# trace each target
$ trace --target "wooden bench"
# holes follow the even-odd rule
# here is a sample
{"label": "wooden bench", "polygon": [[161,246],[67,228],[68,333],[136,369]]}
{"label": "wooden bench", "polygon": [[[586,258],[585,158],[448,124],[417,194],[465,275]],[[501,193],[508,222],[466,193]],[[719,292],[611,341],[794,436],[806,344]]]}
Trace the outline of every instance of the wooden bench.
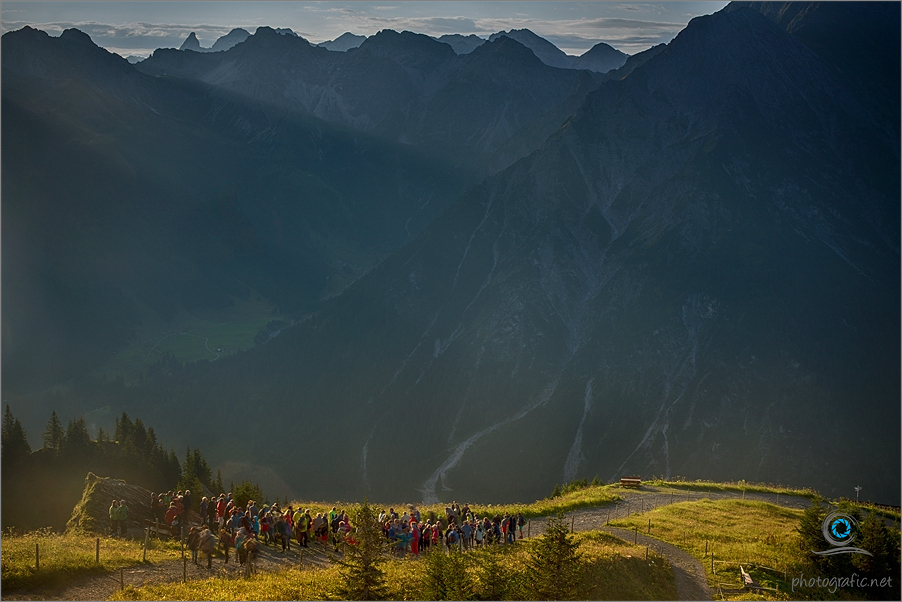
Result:
{"label": "wooden bench", "polygon": [[740,564],[739,566],[742,577],[743,582],[743,586],[748,589],[761,589],[761,585],[754,581],[754,580],[749,573],[745,571],[743,567]]}
{"label": "wooden bench", "polygon": [[620,480],[620,487],[641,487],[641,477],[622,477]]}

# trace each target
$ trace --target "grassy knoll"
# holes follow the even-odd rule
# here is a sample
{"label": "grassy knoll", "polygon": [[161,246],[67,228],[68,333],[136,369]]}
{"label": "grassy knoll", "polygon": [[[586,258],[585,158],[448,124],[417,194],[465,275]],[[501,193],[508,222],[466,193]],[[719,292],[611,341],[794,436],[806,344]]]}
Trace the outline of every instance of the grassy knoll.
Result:
{"label": "grassy knoll", "polygon": [[[666,600],[677,598],[672,571],[665,559],[652,555],[646,563],[644,549],[603,533],[592,532],[576,534],[585,562],[582,573],[581,599],[608,600]],[[185,583],[174,583],[126,589],[117,593],[113,600],[315,600],[336,599],[340,578],[336,567],[323,568],[298,568],[276,573],[262,574],[249,579],[226,580],[213,578]],[[492,577],[503,576],[499,583],[491,584],[504,589],[504,594],[495,599],[531,599],[525,583],[525,562],[531,543],[521,543],[514,546],[500,546],[492,550],[462,554],[460,578],[469,585],[463,589],[471,599],[487,599],[486,590]],[[390,599],[403,600],[432,599],[427,593],[426,563],[423,559],[395,558],[385,565]],[[490,576],[486,571],[487,567],[494,569]]]}
{"label": "grassy knoll", "polygon": [[[143,540],[137,540],[100,537],[100,563],[96,564],[96,537],[80,532],[69,532],[62,534],[56,534],[47,529],[21,534],[11,533],[3,535],[0,556],[2,563],[2,585],[4,589],[11,590],[48,585],[61,584],[74,578],[143,564]],[[148,544],[147,561],[154,562],[180,558],[180,548],[177,542],[170,542],[151,539]],[[36,570],[35,545],[38,544],[40,569]]]}
{"label": "grassy knoll", "polygon": [[743,481],[733,482],[716,482],[701,480],[689,481],[678,478],[670,480],[656,479],[646,481],[642,484],[683,490],[711,492],[732,492],[767,493],[791,496],[798,496],[813,499],[819,495],[815,490],[808,488],[796,488],[779,485],[758,483],[751,483]]}
{"label": "grassy knoll", "polygon": [[[741,587],[740,563],[761,586],[774,590],[765,590],[750,599],[787,599],[787,594],[791,594],[789,579],[805,570],[796,529],[803,511],[761,502],[734,499],[713,501],[704,499],[699,501],[678,503],[658,508],[652,511],[611,522],[612,525],[632,529],[637,527],[642,534],[649,532],[652,536],[680,547],[700,560],[706,571],[711,586],[716,591],[719,584],[728,589]],[[749,599],[749,593],[731,596],[727,593],[726,599]],[[714,557],[714,572],[712,572],[712,550]]]}
{"label": "grassy knoll", "polygon": [[[570,512],[582,508],[601,506],[621,500],[618,485],[603,485],[570,492],[558,497],[542,499],[529,504],[470,504],[471,510],[479,516],[501,514],[499,515],[522,513],[525,519]],[[313,517],[319,512],[327,513],[333,506],[346,511],[353,515],[359,507],[359,504],[293,501],[292,505],[295,510],[299,507],[310,510]],[[446,504],[415,505],[424,518],[429,512],[434,512],[439,517],[444,517]],[[371,503],[377,510],[393,508],[400,516],[407,508],[407,503],[389,504]]]}

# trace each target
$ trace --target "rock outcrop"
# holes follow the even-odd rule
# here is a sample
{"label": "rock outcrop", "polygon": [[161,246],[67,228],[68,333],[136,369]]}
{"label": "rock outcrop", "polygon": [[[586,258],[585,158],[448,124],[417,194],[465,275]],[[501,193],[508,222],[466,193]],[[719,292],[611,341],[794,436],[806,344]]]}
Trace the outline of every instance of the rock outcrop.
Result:
{"label": "rock outcrop", "polygon": [[[128,484],[124,480],[98,476],[90,472],[86,475],[84,492],[81,500],[75,507],[67,526],[68,530],[78,529],[98,533],[109,533],[112,527],[109,517],[109,510],[112,500],[125,500],[128,510],[127,526],[130,533],[145,528],[145,519],[152,520],[153,518],[150,508],[151,491],[139,486]],[[200,523],[200,517],[195,511],[189,511],[189,523]]]}

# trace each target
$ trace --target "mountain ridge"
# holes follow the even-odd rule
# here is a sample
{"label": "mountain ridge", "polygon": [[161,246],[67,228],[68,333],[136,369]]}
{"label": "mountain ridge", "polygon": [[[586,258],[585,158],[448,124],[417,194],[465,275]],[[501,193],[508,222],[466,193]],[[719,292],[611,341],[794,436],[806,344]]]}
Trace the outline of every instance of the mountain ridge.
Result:
{"label": "mountain ridge", "polygon": [[[834,497],[854,478],[886,500],[899,491],[892,458],[899,456],[899,168],[898,121],[860,93],[886,82],[882,67],[851,78],[816,47],[833,32],[810,30],[803,40],[755,8],[734,7],[694,20],[669,44],[632,58],[605,77],[577,71],[566,84],[581,92],[555,95],[538,81],[559,82],[562,70],[548,67],[521,44],[505,35],[462,56],[422,38],[391,32],[364,48],[336,54],[262,32],[256,43],[317,60],[368,61],[377,54],[398,88],[430,92],[428,108],[403,120],[405,142],[439,139],[456,120],[449,106],[483,119],[470,131],[498,133],[497,139],[477,140],[495,151],[526,136],[518,151],[494,162],[490,175],[445,206],[420,231],[305,320],[256,349],[180,369],[135,389],[115,389],[122,404],[167,415],[188,404],[202,412],[229,402],[294,418],[276,423],[248,421],[243,429],[248,469],[275,469],[312,497],[414,495],[428,501],[489,495],[500,501],[531,498],[554,483],[593,474],[614,477],[627,473],[776,481],[813,486]],[[252,40],[216,57],[161,51],[157,77],[225,95],[236,57],[254,47]],[[191,437],[214,457],[227,457],[232,443],[180,424],[173,437]],[[524,89],[551,94],[510,118],[508,113]],[[389,62],[387,46],[425,49]],[[476,91],[490,91],[494,103],[479,116]],[[530,478],[498,479],[503,469],[529,473]],[[341,439],[332,430],[307,426],[338,423]]]}

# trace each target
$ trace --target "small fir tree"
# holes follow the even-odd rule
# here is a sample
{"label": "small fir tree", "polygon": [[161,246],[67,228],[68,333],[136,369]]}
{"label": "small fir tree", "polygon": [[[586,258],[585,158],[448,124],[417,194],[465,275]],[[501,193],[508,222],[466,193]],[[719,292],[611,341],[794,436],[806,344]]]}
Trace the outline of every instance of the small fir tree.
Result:
{"label": "small fir tree", "polygon": [[430,600],[468,600],[473,599],[473,589],[471,581],[465,573],[470,559],[469,555],[461,554],[455,546],[447,554],[440,545],[431,547],[423,559],[422,586],[425,599]]}
{"label": "small fir tree", "polygon": [[353,542],[346,541],[343,546],[344,559],[339,559],[330,555],[332,562],[338,564],[342,580],[338,593],[342,600],[378,600],[387,598],[389,594],[385,581],[386,577],[382,565],[386,560],[385,554],[388,550],[388,541],[384,536],[378,520],[378,515],[365,499],[353,522],[356,527],[349,535]]}
{"label": "small fir tree", "polygon": [[511,595],[513,588],[512,575],[505,568],[501,562],[501,555],[507,551],[506,547],[490,546],[476,552],[473,556],[475,560],[473,567],[474,576],[473,583],[473,592],[475,600],[499,600],[512,599]]}
{"label": "small fir tree", "polygon": [[577,597],[582,566],[582,560],[578,550],[579,545],[570,533],[562,513],[555,517],[549,518],[546,524],[545,533],[534,541],[526,564],[529,589],[535,600],[570,600]]}

